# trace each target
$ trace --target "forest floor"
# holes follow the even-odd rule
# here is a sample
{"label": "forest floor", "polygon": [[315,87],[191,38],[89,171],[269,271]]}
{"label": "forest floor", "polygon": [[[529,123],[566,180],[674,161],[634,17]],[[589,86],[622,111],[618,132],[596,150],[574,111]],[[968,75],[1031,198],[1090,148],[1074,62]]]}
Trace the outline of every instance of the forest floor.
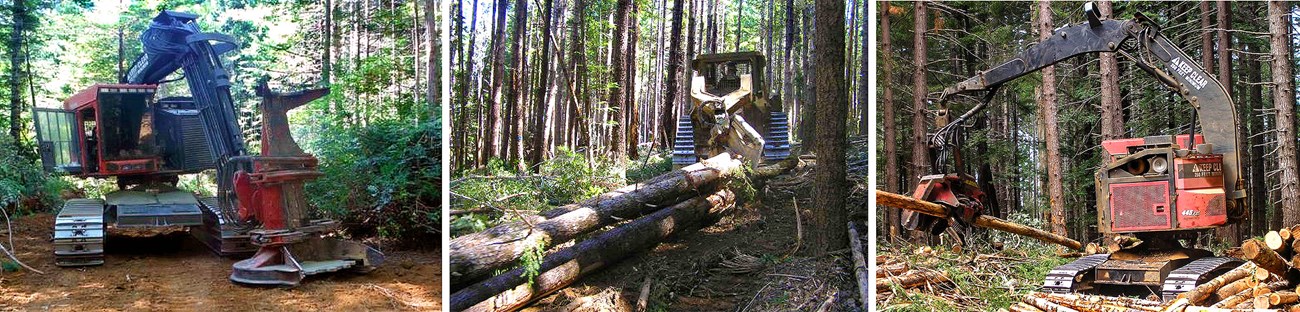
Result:
{"label": "forest floor", "polygon": [[[877,260],[887,258],[906,263],[908,268],[940,271],[950,278],[952,282],[924,285],[916,288],[883,290],[878,292],[876,298],[876,307],[882,311],[989,311],[1006,308],[1029,292],[1039,290],[1048,271],[1054,267],[1073,261],[1078,258],[1058,256],[1056,247],[1045,245],[1032,239],[995,231],[986,231],[987,236],[967,238],[974,240],[962,248],[954,248],[951,243],[926,246],[900,241],[882,242],[877,245]],[[1025,222],[1024,218],[1012,219],[1018,222]]]}
{"label": "forest floor", "polygon": [[[811,203],[810,167],[799,166],[788,173],[765,181],[763,185],[755,185],[758,194],[713,225],[665,241],[649,252],[640,253],[611,266],[541,300],[525,311],[634,311],[643,285],[650,280],[647,311],[813,311],[834,295],[833,311],[853,311],[857,301],[849,249],[836,251],[825,257],[805,256],[807,231],[802,242],[797,229],[795,208],[801,209],[805,228]],[[722,263],[728,261],[752,264],[739,269]]]}
{"label": "forest floor", "polygon": [[419,250],[385,251],[386,263],[369,274],[336,273],[310,277],[297,288],[241,287],[228,280],[232,264],[239,260],[219,257],[199,241],[182,232],[144,238],[109,236],[104,266],[77,268],[61,268],[54,265],[50,240],[54,217],[47,213],[16,218],[12,224],[18,259],[47,274],[39,274],[25,269],[15,272],[0,272],[0,310],[25,311],[29,310],[80,311],[125,310],[193,310],[216,311],[241,310],[266,311],[362,311],[385,310],[441,310],[441,265],[439,249]]}

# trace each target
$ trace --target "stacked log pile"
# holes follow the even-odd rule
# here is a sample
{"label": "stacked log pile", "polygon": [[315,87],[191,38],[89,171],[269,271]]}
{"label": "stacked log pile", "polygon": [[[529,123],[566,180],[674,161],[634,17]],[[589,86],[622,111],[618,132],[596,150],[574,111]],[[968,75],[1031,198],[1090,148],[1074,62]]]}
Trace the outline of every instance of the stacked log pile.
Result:
{"label": "stacked log pile", "polygon": [[[568,205],[451,240],[449,250],[452,288],[451,311],[514,311],[565,287],[590,274],[636,253],[651,249],[668,236],[709,225],[735,204],[735,196],[727,187],[727,181],[741,174],[741,162],[725,153],[696,164],[574,204]],[[535,254],[539,252],[546,254],[530,266],[521,262],[525,254]],[[583,237],[588,237],[565,248],[555,247]],[[614,226],[603,233],[599,230]]]}

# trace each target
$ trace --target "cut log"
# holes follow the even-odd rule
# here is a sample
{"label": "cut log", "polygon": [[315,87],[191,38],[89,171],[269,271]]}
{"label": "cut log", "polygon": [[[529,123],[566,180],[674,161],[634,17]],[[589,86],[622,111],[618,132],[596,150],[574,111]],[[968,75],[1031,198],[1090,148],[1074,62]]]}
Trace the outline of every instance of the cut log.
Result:
{"label": "cut log", "polygon": [[1250,288],[1253,286],[1250,282],[1253,279],[1249,278],[1244,278],[1232,282],[1222,287],[1215,291],[1218,298],[1227,298]]}
{"label": "cut log", "polygon": [[1252,276],[1252,281],[1255,282],[1250,285],[1253,287],[1261,282],[1269,280],[1273,274],[1266,269],[1262,268],[1256,268]]}
{"label": "cut log", "polygon": [[[1016,223],[985,215],[980,215],[973,221],[976,226],[993,229],[1034,238],[1044,242],[1061,245],[1073,250],[1079,250],[1083,248],[1082,243],[1067,237]],[[948,212],[943,206],[906,196],[877,190],[876,197],[878,206],[910,210],[930,215],[942,217],[948,216]]]}
{"label": "cut log", "polygon": [[1084,254],[1091,255],[1091,254],[1108,253],[1107,249],[1095,243],[1088,243],[1085,247]]}
{"label": "cut log", "polygon": [[702,193],[710,193],[715,185],[739,171],[741,162],[731,158],[730,154],[724,153],[715,157],[657,177],[648,182],[627,186],[579,203],[568,205],[534,216],[529,216],[523,221],[510,222],[479,232],[455,238],[449,242],[450,275],[453,289],[457,289],[486,277],[495,271],[507,268],[517,263],[518,259],[529,250],[546,249],[623,220],[634,219]]}
{"label": "cut log", "polygon": [[1285,276],[1290,267],[1289,261],[1284,260],[1278,253],[1268,248],[1264,242],[1257,239],[1250,239],[1242,244],[1242,248],[1243,256],[1248,260],[1267,270],[1271,273],[1280,276]]}
{"label": "cut log", "polygon": [[1282,237],[1278,231],[1270,231],[1264,235],[1264,242],[1268,248],[1282,254],[1286,253],[1290,246]]}
{"label": "cut log", "polygon": [[869,269],[865,263],[864,248],[860,238],[855,222],[849,221],[848,228],[855,271],[861,307],[864,311],[868,310],[870,299],[869,291],[870,284],[869,277]]}
{"label": "cut log", "polygon": [[951,281],[945,272],[930,270],[914,270],[899,276],[877,279],[875,286],[878,293],[883,292],[890,291],[896,286],[906,289],[929,284],[939,284],[946,283]]}
{"label": "cut log", "polygon": [[1275,306],[1285,304],[1289,304],[1297,302],[1298,299],[1300,299],[1296,292],[1288,291],[1279,291],[1269,295],[1269,304]]}
{"label": "cut log", "polygon": [[1289,245],[1292,241],[1293,237],[1292,238],[1293,232],[1289,229],[1291,228],[1284,228],[1279,230],[1278,231],[1279,235],[1282,240],[1283,240],[1285,244]]}
{"label": "cut log", "polygon": [[1043,312],[1043,310],[1037,308],[1031,305],[1021,302],[1017,302],[1017,303],[1009,307],[1009,311],[1014,312]]}
{"label": "cut log", "polygon": [[1249,288],[1246,288],[1232,295],[1228,296],[1221,296],[1223,299],[1211,306],[1217,308],[1229,308],[1234,307],[1244,302],[1245,302],[1253,297],[1253,289]]}
{"label": "cut log", "polygon": [[557,290],[562,289],[585,275],[634,254],[656,246],[663,239],[677,233],[710,223],[728,209],[734,201],[734,194],[724,189],[705,197],[697,197],[637,219],[596,236],[582,241],[573,246],[561,249],[543,258],[534,282],[530,285],[524,275],[524,268],[516,268],[455,292],[451,297],[451,311],[514,311]]}
{"label": "cut log", "polygon": [[1043,311],[1052,312],[1079,312],[1077,310],[1054,303],[1046,299],[1027,295],[1021,298],[1023,302]]}
{"label": "cut log", "polygon": [[1253,298],[1253,307],[1257,309],[1265,309],[1271,306],[1269,302],[1271,297],[1267,294],[1264,295],[1258,295]]}
{"label": "cut log", "polygon": [[1133,236],[1129,235],[1118,235],[1111,238],[1108,242],[1108,248],[1111,252],[1115,252],[1121,250],[1127,249],[1131,249],[1136,247],[1143,243],[1143,241]]}
{"label": "cut log", "polygon": [[896,263],[892,264],[883,266],[878,266],[876,272],[875,277],[881,278],[903,274],[905,272],[909,270],[909,268],[906,263]]}
{"label": "cut log", "polygon": [[1082,311],[1106,311],[1115,310],[1114,307],[1122,307],[1129,311],[1159,311],[1161,306],[1163,306],[1162,302],[1123,297],[1114,297],[1094,295],[1074,294],[1062,294],[1035,292],[1031,292],[1028,296],[1045,299],[1063,306],[1070,307]]}
{"label": "cut log", "polygon": [[1257,267],[1254,263],[1247,262],[1233,269],[1228,272],[1213,279],[1187,292],[1178,295],[1177,298],[1186,298],[1190,302],[1194,304],[1199,304],[1208,298],[1208,296],[1223,286],[1251,275]]}

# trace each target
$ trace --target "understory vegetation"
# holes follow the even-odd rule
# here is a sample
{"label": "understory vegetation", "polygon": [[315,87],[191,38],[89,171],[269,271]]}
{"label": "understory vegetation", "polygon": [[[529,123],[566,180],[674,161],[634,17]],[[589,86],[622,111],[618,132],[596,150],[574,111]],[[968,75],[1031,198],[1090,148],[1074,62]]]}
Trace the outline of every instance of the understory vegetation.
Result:
{"label": "understory vegetation", "polygon": [[484,230],[489,227],[564,205],[574,203],[631,183],[635,183],[672,171],[671,160],[666,152],[648,152],[640,159],[628,161],[626,169],[620,170],[607,158],[597,157],[589,161],[585,155],[560,147],[553,156],[538,165],[537,174],[517,172],[515,164],[492,158],[484,168],[463,171],[451,184],[452,212],[450,223],[451,238]]}

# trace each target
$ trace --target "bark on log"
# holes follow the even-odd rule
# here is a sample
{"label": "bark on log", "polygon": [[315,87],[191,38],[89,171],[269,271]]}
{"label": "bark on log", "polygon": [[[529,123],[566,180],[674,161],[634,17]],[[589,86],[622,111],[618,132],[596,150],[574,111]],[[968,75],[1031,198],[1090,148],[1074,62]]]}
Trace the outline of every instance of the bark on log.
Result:
{"label": "bark on log", "polygon": [[928,284],[938,284],[950,282],[949,277],[944,273],[940,271],[926,270],[914,270],[903,275],[880,279],[876,279],[875,287],[878,293],[883,292],[890,291],[895,285],[905,289],[916,287]]}
{"label": "bark on log", "polygon": [[1205,283],[1187,292],[1178,295],[1177,298],[1186,298],[1190,303],[1197,304],[1202,302],[1218,289],[1227,284],[1245,278],[1253,273],[1257,267],[1254,263],[1247,262],[1233,269],[1228,272]]}
{"label": "bark on log", "polygon": [[1054,303],[1046,299],[1027,295],[1021,298],[1023,302],[1041,310],[1049,312],[1079,312],[1077,310]]}
{"label": "bark on log", "polygon": [[1234,307],[1246,301],[1252,297],[1253,289],[1247,288],[1229,296],[1221,296],[1223,299],[1211,306],[1217,308],[1227,308]]}
{"label": "bark on log", "polygon": [[878,266],[876,272],[875,276],[878,278],[883,278],[896,275],[902,274],[910,269],[909,268],[906,263],[898,263],[882,266]]}
{"label": "bark on log", "polygon": [[1270,273],[1280,276],[1285,276],[1290,267],[1289,261],[1284,260],[1278,253],[1268,248],[1265,243],[1257,239],[1251,239],[1243,243],[1242,248],[1243,254],[1246,259],[1257,264],[1261,268],[1267,269]]}
{"label": "bark on log", "polygon": [[631,255],[653,247],[666,237],[713,221],[734,202],[734,194],[724,189],[713,194],[694,198],[638,219],[567,248],[562,249],[544,257],[538,269],[534,284],[528,285],[523,268],[517,268],[457,291],[451,297],[451,311],[513,311],[521,308],[530,302],[569,285],[583,276]]}
{"label": "bark on log", "polygon": [[854,222],[850,221],[848,225],[849,236],[850,240],[853,259],[861,307],[864,311],[868,309],[871,298],[869,294],[869,289],[870,285],[868,269],[863,252],[864,249]]}
{"label": "bark on log", "polygon": [[[1239,293],[1252,287],[1251,283],[1249,283],[1250,279],[1248,278],[1244,278],[1231,282],[1215,291],[1218,298],[1227,298],[1234,295]],[[1226,306],[1236,306],[1234,304]]]}
{"label": "bark on log", "polygon": [[1163,303],[1155,301],[1124,297],[1114,297],[1094,295],[1072,294],[1060,294],[1036,292],[1031,292],[1028,296],[1045,299],[1054,303],[1073,308],[1082,311],[1106,311],[1117,310],[1113,307],[1123,307],[1125,311],[1159,311]]}
{"label": "bark on log", "polygon": [[709,187],[737,173],[741,162],[731,158],[730,154],[724,153],[718,156],[654,178],[650,181],[624,187],[576,204],[567,205],[535,216],[529,216],[527,222],[520,221],[503,224],[480,232],[459,237],[449,242],[450,274],[453,289],[457,289],[489,276],[492,272],[513,266],[525,252],[539,248],[544,250],[622,220],[633,219],[695,196],[713,191]]}
{"label": "bark on log", "polygon": [[1119,235],[1111,238],[1108,242],[1108,249],[1112,252],[1116,252],[1121,250],[1133,248],[1143,243],[1143,241],[1135,237],[1127,235]]}
{"label": "bark on log", "polygon": [[[1079,250],[1083,247],[1082,243],[1064,236],[993,217],[985,215],[980,215],[974,221],[976,226],[998,230],[1029,237],[1045,242],[1061,245],[1073,250]],[[934,216],[946,217],[948,212],[943,206],[906,196],[877,190],[876,197],[878,206],[890,207],[910,210]]]}
{"label": "bark on log", "polygon": [[1037,308],[1025,303],[1021,302],[1017,302],[1017,303],[1009,307],[1009,311],[1014,312],[1042,312],[1043,310]]}

